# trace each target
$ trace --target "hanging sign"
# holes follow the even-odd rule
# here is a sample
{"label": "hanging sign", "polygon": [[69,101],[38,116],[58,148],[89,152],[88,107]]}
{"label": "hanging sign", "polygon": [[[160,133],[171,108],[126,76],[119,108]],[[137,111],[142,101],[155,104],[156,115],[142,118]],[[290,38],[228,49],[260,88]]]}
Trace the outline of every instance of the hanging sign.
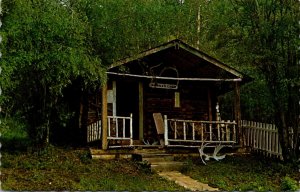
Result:
{"label": "hanging sign", "polygon": [[[150,83],[149,86],[149,87],[153,88],[166,89],[178,89],[179,80],[164,80],[160,79],[152,78]],[[174,74],[177,79],[179,77],[178,72],[176,68],[172,67],[166,67],[162,69],[162,70],[158,76],[161,77],[166,77],[162,74],[167,71],[172,73],[173,76]],[[151,68],[151,72],[153,75],[153,72]],[[153,67],[154,68],[158,66]]]}
{"label": "hanging sign", "polygon": [[178,89],[178,85],[176,84],[169,84],[157,83],[153,83],[153,82],[149,84],[149,87],[154,88],[169,89]]}

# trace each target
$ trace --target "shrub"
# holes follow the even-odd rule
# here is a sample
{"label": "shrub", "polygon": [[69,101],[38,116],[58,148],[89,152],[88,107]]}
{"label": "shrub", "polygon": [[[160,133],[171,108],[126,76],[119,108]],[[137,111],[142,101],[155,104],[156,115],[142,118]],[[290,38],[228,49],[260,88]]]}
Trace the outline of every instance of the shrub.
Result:
{"label": "shrub", "polygon": [[6,151],[14,151],[14,152],[18,151],[22,151],[26,150],[29,145],[30,147],[30,140],[28,136],[26,123],[20,118],[15,117],[15,118],[8,117],[6,118],[1,118],[0,121],[1,121],[0,128],[1,137],[2,149]]}
{"label": "shrub", "polygon": [[282,179],[281,184],[281,190],[286,191],[295,191],[300,189],[300,187],[297,183],[297,181],[293,179],[288,176],[286,176]]}

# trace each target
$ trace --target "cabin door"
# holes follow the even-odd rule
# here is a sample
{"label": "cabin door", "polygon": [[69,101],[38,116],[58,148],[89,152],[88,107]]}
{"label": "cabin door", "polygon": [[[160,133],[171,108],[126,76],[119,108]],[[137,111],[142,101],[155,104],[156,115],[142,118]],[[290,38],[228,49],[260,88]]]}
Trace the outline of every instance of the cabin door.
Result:
{"label": "cabin door", "polygon": [[116,106],[117,116],[129,116],[132,112],[133,116],[133,139],[136,140],[139,138],[139,131],[138,126],[139,128],[139,101],[138,86],[138,82],[136,81],[122,80],[124,81],[117,81],[116,85],[117,89],[116,94],[117,99],[116,100]]}

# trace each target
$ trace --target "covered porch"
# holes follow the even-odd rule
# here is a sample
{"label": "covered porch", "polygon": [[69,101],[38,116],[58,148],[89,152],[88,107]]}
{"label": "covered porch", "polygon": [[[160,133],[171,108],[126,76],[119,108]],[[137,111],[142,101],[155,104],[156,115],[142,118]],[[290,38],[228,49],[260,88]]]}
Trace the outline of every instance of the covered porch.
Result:
{"label": "covered porch", "polygon": [[[99,147],[105,150],[110,148],[163,147],[179,147],[192,148],[199,147],[204,144],[217,145],[234,145],[243,144],[242,140],[240,122],[241,118],[240,109],[240,85],[249,78],[234,69],[179,40],[174,40],[155,48],[148,50],[137,55],[114,63],[107,72],[108,79],[107,84],[102,87],[98,104],[101,108],[99,118],[87,125],[87,143],[98,141]],[[218,102],[218,96],[230,91],[234,91],[234,120],[221,120]]]}

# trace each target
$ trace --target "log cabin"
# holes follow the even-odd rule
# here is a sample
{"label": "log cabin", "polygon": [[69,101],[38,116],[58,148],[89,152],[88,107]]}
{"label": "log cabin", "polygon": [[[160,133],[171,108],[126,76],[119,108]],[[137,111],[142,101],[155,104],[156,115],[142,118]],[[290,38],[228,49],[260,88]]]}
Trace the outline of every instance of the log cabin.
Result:
{"label": "log cabin", "polygon": [[[89,97],[88,107],[80,112],[81,129],[85,130],[87,143],[97,142],[103,150],[111,148],[122,147],[149,146],[166,147],[178,146],[198,147],[204,143],[219,144],[242,144],[241,128],[240,123],[241,119],[240,104],[240,85],[251,79],[244,74],[180,40],[176,39],[133,56],[115,62],[107,70],[107,81],[100,91]],[[231,91],[234,91],[234,119],[228,120],[221,120],[219,115],[218,96]]]}

